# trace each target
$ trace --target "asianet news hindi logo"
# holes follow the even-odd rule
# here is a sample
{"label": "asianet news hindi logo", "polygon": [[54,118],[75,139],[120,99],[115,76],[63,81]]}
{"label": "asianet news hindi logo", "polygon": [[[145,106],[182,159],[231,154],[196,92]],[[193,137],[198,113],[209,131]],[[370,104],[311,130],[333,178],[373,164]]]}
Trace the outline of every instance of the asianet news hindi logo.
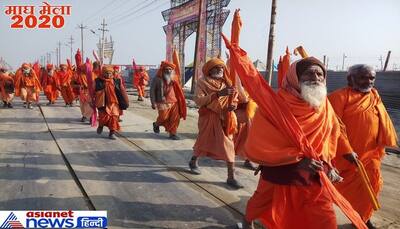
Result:
{"label": "asianet news hindi logo", "polygon": [[66,211],[0,211],[0,228],[107,228],[107,211],[77,211],[70,210]]}
{"label": "asianet news hindi logo", "polygon": [[14,213],[12,212],[11,212],[3,223],[0,227],[1,228],[23,228],[23,226],[19,220],[18,222],[18,220]]}

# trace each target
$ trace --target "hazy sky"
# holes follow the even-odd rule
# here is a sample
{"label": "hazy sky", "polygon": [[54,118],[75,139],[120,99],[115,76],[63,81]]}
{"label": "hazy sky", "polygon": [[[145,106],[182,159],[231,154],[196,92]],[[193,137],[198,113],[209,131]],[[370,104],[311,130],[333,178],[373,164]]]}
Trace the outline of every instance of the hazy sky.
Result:
{"label": "hazy sky", "polygon": [[[20,0],[10,1],[0,0],[0,56],[15,68],[25,61],[34,61],[52,50],[53,61],[55,61],[55,49],[59,40],[63,43],[61,53],[63,61],[70,56],[70,49],[65,45],[72,34],[74,41],[74,51],[81,46],[80,31],[76,26],[81,23],[88,27],[84,33],[84,52],[92,57],[91,53],[96,47],[98,36],[90,32],[90,28],[99,34],[101,20],[105,18],[108,30],[107,35],[112,35],[115,45],[114,63],[121,64],[130,64],[133,56],[141,64],[158,64],[165,56],[165,34],[162,28],[165,23],[160,12],[169,8],[170,0],[52,0],[46,1],[52,5],[72,5],[72,15],[65,18],[65,26],[61,29],[10,29],[11,19],[4,13],[6,5],[36,5],[37,11],[44,0],[37,1],[29,0]],[[389,49],[393,52],[389,66],[389,70],[396,66],[400,69],[400,0],[278,0],[276,32],[276,44],[274,50],[274,59],[282,55],[287,44],[291,50],[299,45],[303,45],[310,54],[322,59],[323,54],[329,57],[329,68],[334,69],[342,67],[342,54],[346,53],[345,66],[357,63],[367,63],[380,68],[381,63],[379,59],[382,54],[383,62]],[[234,9],[240,8],[243,22],[243,28],[241,36],[241,46],[247,51],[253,60],[260,59],[265,63],[270,15],[270,0],[231,0],[229,7],[231,13],[224,27],[224,32],[230,36],[230,26]],[[193,61],[195,33],[186,41],[186,64]]]}

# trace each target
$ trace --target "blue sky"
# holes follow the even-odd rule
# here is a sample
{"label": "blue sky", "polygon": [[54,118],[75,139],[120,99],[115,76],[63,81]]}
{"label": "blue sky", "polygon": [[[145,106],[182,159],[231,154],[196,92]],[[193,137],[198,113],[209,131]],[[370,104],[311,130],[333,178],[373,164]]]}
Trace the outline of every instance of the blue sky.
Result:
{"label": "blue sky", "polygon": [[[8,1],[0,0],[0,56],[15,68],[25,61],[32,61],[51,51],[53,56],[58,40],[63,43],[61,53],[63,61],[70,56],[69,48],[65,45],[72,34],[75,42],[73,46],[75,50],[80,47],[80,31],[76,26],[81,23],[88,27],[85,31],[85,54],[90,54],[95,48],[99,37],[88,30],[91,29],[99,33],[98,29],[103,18],[106,19],[108,35],[112,34],[116,50],[113,63],[122,64],[130,64],[133,56],[141,64],[158,64],[165,56],[165,34],[161,27],[165,24],[161,15],[161,11],[169,8],[169,0],[52,0],[46,1],[52,5],[72,4],[72,15],[65,18],[65,26],[61,29],[47,29],[43,30],[35,29],[10,29],[11,20],[9,16],[4,13],[6,5],[41,5],[43,1],[23,0]],[[346,53],[345,67],[358,63],[368,63],[379,69],[381,64],[379,59],[381,55],[385,58],[388,50],[392,50],[392,57],[389,63],[389,70],[394,67],[400,68],[400,0],[278,0],[276,32],[276,44],[274,50],[274,59],[282,55],[287,44],[291,50],[299,45],[303,45],[310,54],[319,58],[326,54],[329,59],[329,65],[331,69],[342,68],[342,54]],[[241,46],[247,51],[253,60],[260,59],[265,63],[270,15],[270,0],[231,0],[229,7],[231,13],[223,29],[225,33],[229,35],[231,21],[234,9],[240,8],[244,26],[241,35]],[[193,61],[195,34],[186,41],[186,63]]]}

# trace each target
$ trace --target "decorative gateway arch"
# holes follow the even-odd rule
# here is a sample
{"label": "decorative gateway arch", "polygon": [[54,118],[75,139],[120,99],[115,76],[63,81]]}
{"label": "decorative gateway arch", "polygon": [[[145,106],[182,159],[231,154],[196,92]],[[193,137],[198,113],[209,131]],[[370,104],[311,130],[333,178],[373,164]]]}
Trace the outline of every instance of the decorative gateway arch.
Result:
{"label": "decorative gateway arch", "polygon": [[[221,51],[221,35],[222,27],[226,20],[230,11],[225,8],[231,0],[171,0],[171,8],[162,12],[162,15],[164,19],[168,24],[163,27],[166,34],[166,59],[171,62],[174,48],[178,51],[181,65],[181,72],[185,74],[184,52],[185,42],[188,37],[195,32],[197,32],[195,59],[194,74],[192,86],[194,85],[201,73],[201,68],[208,58],[219,56]],[[182,77],[182,83],[184,86],[189,77]]]}

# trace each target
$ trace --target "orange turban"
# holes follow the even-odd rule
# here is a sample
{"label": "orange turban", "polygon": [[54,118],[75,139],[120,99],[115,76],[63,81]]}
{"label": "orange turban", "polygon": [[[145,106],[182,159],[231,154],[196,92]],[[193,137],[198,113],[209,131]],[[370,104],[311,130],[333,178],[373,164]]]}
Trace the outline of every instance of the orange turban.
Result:
{"label": "orange turban", "polygon": [[209,75],[209,71],[213,68],[217,66],[222,66],[224,68],[224,72],[226,70],[226,66],[223,60],[222,60],[218,58],[213,58],[211,59],[205,63],[202,69],[203,74],[204,76],[208,76]]}
{"label": "orange turban", "polygon": [[160,65],[159,71],[158,69],[156,76],[157,75],[159,77],[163,76],[162,75],[162,73],[166,67],[170,67],[170,68],[174,69],[176,68],[175,64],[172,63],[167,61],[162,61]]}
{"label": "orange turban", "polygon": [[102,72],[103,74],[107,72],[113,72],[114,70],[112,66],[108,65],[104,65],[102,68]]}
{"label": "orange turban", "polygon": [[169,67],[175,69],[176,65],[175,67],[175,64],[172,63],[167,61],[162,61],[160,65],[160,69],[165,69],[163,68]]}
{"label": "orange turban", "polygon": [[51,64],[47,64],[46,66],[47,70],[49,70],[53,69],[53,65]]}
{"label": "orange turban", "polygon": [[30,64],[26,63],[23,63],[21,67],[24,68],[30,68]]}
{"label": "orange turban", "polygon": [[[324,64],[314,63],[310,64],[306,63],[309,62],[319,61],[315,58],[313,57],[309,57],[299,60],[298,60],[292,63],[289,68],[287,74],[286,72],[286,77],[284,77],[282,84],[282,89],[286,90],[292,94],[300,98],[301,98],[300,92],[300,88],[299,77],[297,73],[298,72],[303,72],[306,70],[301,70],[304,68],[303,65],[307,65],[308,67],[312,65],[316,65],[320,66],[323,70],[326,77],[326,71],[323,65]],[[298,68],[298,64],[301,64],[300,68]]]}

